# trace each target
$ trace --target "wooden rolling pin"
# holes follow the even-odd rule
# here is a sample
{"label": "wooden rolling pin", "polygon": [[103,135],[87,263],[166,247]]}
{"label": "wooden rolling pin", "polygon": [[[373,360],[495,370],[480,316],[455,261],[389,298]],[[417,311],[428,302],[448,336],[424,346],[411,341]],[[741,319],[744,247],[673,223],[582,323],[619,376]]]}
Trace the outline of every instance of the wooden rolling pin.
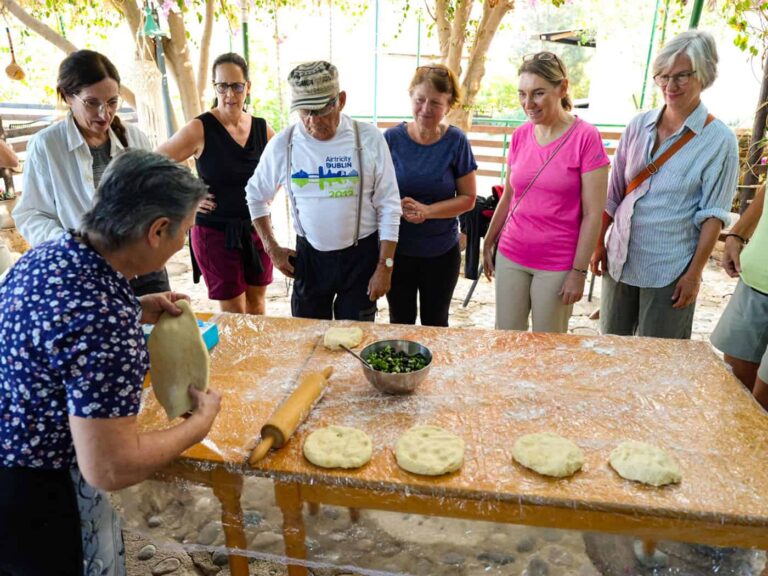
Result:
{"label": "wooden rolling pin", "polygon": [[253,465],[266,456],[271,448],[281,448],[307,416],[324,391],[334,368],[328,366],[321,372],[312,372],[305,375],[292,393],[281,403],[261,430],[261,440],[254,449],[249,458],[249,464]]}

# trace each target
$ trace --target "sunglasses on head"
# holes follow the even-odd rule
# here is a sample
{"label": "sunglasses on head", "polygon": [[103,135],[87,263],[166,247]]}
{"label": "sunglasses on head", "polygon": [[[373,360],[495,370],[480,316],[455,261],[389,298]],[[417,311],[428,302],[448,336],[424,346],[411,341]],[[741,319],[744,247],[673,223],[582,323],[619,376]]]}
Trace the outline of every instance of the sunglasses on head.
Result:
{"label": "sunglasses on head", "polygon": [[551,52],[545,52],[547,51],[524,55],[522,60],[525,62],[534,61],[540,61],[547,62],[554,61],[557,65],[564,77],[566,76],[564,68],[561,61],[557,55]]}
{"label": "sunglasses on head", "polygon": [[445,69],[440,67],[432,66],[420,66],[415,70],[419,73],[431,73],[436,76],[443,77],[449,77],[449,72]]}
{"label": "sunglasses on head", "polygon": [[231,88],[234,93],[238,94],[242,93],[245,89],[246,84],[242,82],[229,83],[223,82],[214,82],[214,87],[217,93],[221,94],[225,94]]}

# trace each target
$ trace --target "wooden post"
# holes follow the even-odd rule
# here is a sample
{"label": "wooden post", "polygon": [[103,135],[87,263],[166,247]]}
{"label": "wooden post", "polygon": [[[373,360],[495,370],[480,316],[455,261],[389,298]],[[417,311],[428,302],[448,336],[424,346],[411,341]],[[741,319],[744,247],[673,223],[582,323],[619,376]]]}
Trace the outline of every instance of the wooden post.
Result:
{"label": "wooden post", "polygon": [[739,190],[739,213],[743,214],[755,194],[759,178],[756,168],[759,164],[765,148],[764,138],[768,116],[768,57],[764,57],[763,64],[763,75],[760,93],[755,114],[747,157],[747,165],[742,182],[742,186]]}

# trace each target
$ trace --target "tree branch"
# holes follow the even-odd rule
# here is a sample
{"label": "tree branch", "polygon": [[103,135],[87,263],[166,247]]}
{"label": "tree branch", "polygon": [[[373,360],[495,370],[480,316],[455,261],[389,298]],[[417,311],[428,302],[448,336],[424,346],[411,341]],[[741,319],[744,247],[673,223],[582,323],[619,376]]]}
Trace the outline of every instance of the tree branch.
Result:
{"label": "tree branch", "polygon": [[471,12],[473,4],[473,0],[457,0],[457,4],[454,11],[454,16],[451,28],[449,50],[446,65],[460,77],[461,75],[461,59],[464,47],[466,36],[466,28]]}
{"label": "tree branch", "polygon": [[449,52],[451,36],[451,28],[447,13],[449,5],[449,0],[435,0],[435,20],[437,27],[441,56],[441,60],[443,63],[447,62]]}
{"label": "tree branch", "polygon": [[67,54],[71,53],[79,49],[73,44],[53,29],[27,12],[14,0],[2,0],[2,6],[6,9],[28,28]]}
{"label": "tree branch", "polygon": [[200,114],[202,110],[193,69],[183,16],[180,12],[170,11],[167,20],[171,37],[163,41],[167,65],[175,75],[180,94],[185,121],[189,121]]}
{"label": "tree branch", "polygon": [[205,12],[203,33],[200,43],[200,49],[197,78],[197,87],[198,95],[201,105],[201,109],[206,109],[203,100],[204,93],[208,78],[208,70],[210,51],[210,44],[212,35],[213,23],[215,12],[215,0],[206,0],[205,5]]}

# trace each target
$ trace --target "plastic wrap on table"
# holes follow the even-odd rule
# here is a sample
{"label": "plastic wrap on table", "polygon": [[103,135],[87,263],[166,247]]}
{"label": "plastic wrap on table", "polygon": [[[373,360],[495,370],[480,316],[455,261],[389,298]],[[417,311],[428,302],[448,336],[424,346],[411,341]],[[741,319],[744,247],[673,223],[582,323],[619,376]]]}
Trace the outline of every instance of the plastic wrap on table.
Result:
{"label": "plastic wrap on table", "polygon": [[[356,360],[345,353],[316,348],[305,370],[316,370],[331,364],[336,370],[323,399],[285,448],[270,454],[254,471],[307,484],[335,485],[391,493],[395,501],[417,494],[479,502],[491,513],[496,503],[513,503],[521,506],[519,521],[526,521],[522,506],[623,515],[622,523],[636,514],[640,523],[652,518],[748,526],[763,531],[761,542],[768,544],[768,468],[763,463],[768,450],[768,418],[740,383],[724,367],[707,343],[640,338],[570,336],[468,329],[449,329],[360,323],[364,331],[364,345],[379,339],[400,338],[415,340],[429,347],[435,357],[429,376],[412,396],[386,396],[367,383]],[[433,478],[408,474],[397,466],[393,449],[399,435],[417,423],[438,425],[462,436],[466,443],[465,463],[458,472]],[[303,440],[313,429],[332,424],[356,427],[368,432],[374,443],[373,461],[357,471],[325,470],[311,465],[302,455]],[[511,451],[515,440],[522,434],[551,430],[576,442],[585,453],[586,463],[574,476],[559,480],[543,477],[513,462]],[[641,440],[665,449],[679,462],[683,475],[682,483],[656,489],[620,478],[608,465],[609,454],[622,440]],[[736,544],[724,528],[722,545]],[[681,533],[679,537],[696,539],[696,533]],[[439,502],[432,507],[439,514]]]}
{"label": "plastic wrap on table", "polygon": [[[266,318],[262,316],[222,314],[214,318],[219,328],[220,343],[211,351],[211,368],[210,387],[222,393],[222,407],[207,438],[201,443],[187,450],[181,457],[209,462],[239,465],[245,461],[260,432],[262,426],[282,400],[296,386],[305,364],[325,333],[325,326],[320,322],[288,318]],[[163,429],[179,422],[169,422],[150,387],[145,390],[139,417],[139,427],[141,431]]]}
{"label": "plastic wrap on table", "polygon": [[[244,473],[269,476],[281,482],[332,488],[330,504],[375,506],[374,499],[343,500],[355,492],[385,494],[382,507],[555,526],[649,534],[664,529],[663,537],[716,544],[768,547],[768,469],[763,462],[768,449],[768,417],[705,343],[641,338],[593,337],[344,322],[360,326],[364,332],[363,346],[379,339],[406,338],[427,345],[435,356],[429,375],[412,396],[388,396],[376,391],[364,378],[358,361],[342,351],[327,351],[320,342],[331,322],[282,318],[224,315],[218,319],[222,341],[212,353],[212,386],[223,392],[223,407],[205,445],[194,446],[184,456],[198,460],[242,466],[264,423],[305,374],[331,365],[335,370],[324,396],[284,448],[273,452]],[[415,424],[435,424],[462,436],[466,444],[465,464],[456,473],[433,478],[409,474],[398,467],[392,450],[400,434]],[[358,470],[326,470],[311,465],[302,455],[303,440],[313,429],[334,423],[367,431],[374,443],[373,461]],[[513,442],[523,434],[551,430],[579,444],[587,462],[574,476],[558,480],[540,476],[512,461]],[[681,464],[682,483],[656,489],[620,478],[608,465],[609,454],[621,441],[645,440],[666,450]],[[164,415],[150,392],[139,417],[144,429],[168,425]]]}

